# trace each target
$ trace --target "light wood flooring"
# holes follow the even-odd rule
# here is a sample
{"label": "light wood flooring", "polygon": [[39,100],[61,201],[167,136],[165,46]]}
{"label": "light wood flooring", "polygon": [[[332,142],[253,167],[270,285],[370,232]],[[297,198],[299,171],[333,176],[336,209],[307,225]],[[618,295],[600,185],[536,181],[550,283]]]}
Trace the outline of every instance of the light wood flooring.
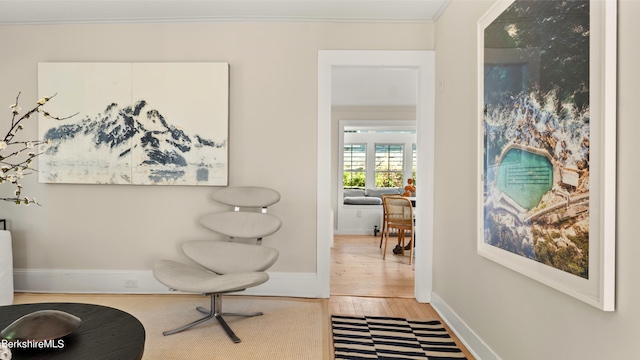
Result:
{"label": "light wood flooring", "polygon": [[414,266],[409,264],[408,250],[404,256],[393,254],[392,250],[397,242],[396,237],[390,237],[387,247],[387,254],[385,260],[382,259],[382,249],[380,249],[380,236],[335,235],[334,240],[334,245],[331,251],[331,282],[330,291],[331,295],[347,295],[385,297],[414,298]]}
{"label": "light wood flooring", "polygon": [[[380,241],[380,236],[335,235],[334,240],[334,246],[331,250],[331,295],[327,305],[329,314],[360,315],[400,317],[411,319],[439,319],[445,326],[451,336],[465,354],[467,359],[474,360],[473,356],[429,304],[418,303],[414,297],[414,266],[409,264],[408,251],[404,256],[391,253],[396,241],[392,236],[389,240],[386,259],[382,260],[382,251],[379,247]],[[334,351],[330,340],[331,351],[330,355],[332,360]]]}

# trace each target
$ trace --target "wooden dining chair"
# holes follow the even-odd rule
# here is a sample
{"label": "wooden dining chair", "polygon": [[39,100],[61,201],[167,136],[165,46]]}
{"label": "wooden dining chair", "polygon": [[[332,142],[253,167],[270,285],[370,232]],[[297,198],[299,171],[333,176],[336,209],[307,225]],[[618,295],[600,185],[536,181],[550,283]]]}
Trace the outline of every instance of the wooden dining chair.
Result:
{"label": "wooden dining chair", "polygon": [[380,248],[382,248],[382,244],[385,237],[386,226],[387,218],[386,212],[384,204],[384,199],[387,197],[398,197],[401,195],[395,194],[383,194],[382,193],[381,198],[383,202],[383,215],[382,219],[381,236],[379,247]]}
{"label": "wooden dining chair", "polygon": [[404,237],[406,231],[410,231],[411,237],[409,244],[409,250],[410,264],[412,264],[412,255],[415,231],[413,216],[413,209],[411,201],[405,197],[387,197],[383,198],[383,205],[386,216],[385,241],[383,255],[383,259],[385,259],[386,255],[390,228],[391,229],[398,229],[398,236],[402,249],[402,255],[404,255],[405,242]]}

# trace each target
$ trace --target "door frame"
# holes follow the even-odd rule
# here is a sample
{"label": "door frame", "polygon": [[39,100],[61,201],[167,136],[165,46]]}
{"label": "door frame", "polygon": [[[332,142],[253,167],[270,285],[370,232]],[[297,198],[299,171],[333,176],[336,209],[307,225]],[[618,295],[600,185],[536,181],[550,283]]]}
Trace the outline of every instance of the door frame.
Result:
{"label": "door frame", "polygon": [[435,92],[435,52],[431,50],[420,51],[366,50],[319,50],[318,55],[317,155],[317,212],[316,227],[317,261],[316,266],[319,297],[330,298],[330,248],[333,238],[333,212],[331,204],[331,187],[334,180],[331,176],[332,130],[331,107],[331,94],[332,68],[344,66],[353,67],[376,67],[409,68],[418,69],[417,84],[416,121],[417,151],[417,173],[418,185],[417,198],[418,220],[416,224],[416,233],[415,266],[415,299],[420,302],[431,302],[433,259],[434,186]]}

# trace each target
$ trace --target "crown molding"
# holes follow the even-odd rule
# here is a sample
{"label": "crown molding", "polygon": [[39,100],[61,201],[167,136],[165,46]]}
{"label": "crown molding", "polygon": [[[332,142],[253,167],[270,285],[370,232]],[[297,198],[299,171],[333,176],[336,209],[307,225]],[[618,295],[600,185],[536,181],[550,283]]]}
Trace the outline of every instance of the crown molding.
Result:
{"label": "crown molding", "polygon": [[0,0],[0,25],[47,24],[143,23],[168,22],[236,22],[240,21],[265,22],[380,22],[403,23],[434,23],[451,0],[388,0],[368,1],[346,0],[339,1],[307,0],[181,0]]}

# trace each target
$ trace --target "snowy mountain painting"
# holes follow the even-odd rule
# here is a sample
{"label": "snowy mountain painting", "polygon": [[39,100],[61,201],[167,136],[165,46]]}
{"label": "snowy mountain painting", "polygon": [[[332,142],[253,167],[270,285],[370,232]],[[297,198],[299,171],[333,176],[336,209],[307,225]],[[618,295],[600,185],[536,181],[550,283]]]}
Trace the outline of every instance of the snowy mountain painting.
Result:
{"label": "snowy mountain painting", "polygon": [[40,137],[50,143],[39,150],[43,152],[38,165],[40,182],[55,183],[173,185],[194,185],[227,186],[228,175],[228,63],[40,63],[39,68],[39,92],[41,97],[57,93],[56,100],[48,110],[54,113],[81,113],[71,119],[56,123],[41,117],[39,123]]}

